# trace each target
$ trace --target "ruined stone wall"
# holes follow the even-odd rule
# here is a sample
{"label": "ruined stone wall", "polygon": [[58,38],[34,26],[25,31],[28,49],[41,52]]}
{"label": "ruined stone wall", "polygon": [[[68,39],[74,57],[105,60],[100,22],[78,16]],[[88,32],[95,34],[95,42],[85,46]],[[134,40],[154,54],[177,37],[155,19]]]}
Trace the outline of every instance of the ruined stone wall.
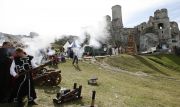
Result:
{"label": "ruined stone wall", "polygon": [[[173,22],[171,23],[168,16],[168,12],[167,9],[160,9],[162,10],[157,10],[154,12],[154,16],[150,16],[149,19],[148,23],[144,22],[137,26],[136,27],[140,33],[140,42],[143,42],[139,44],[144,44],[147,46],[150,45],[151,47],[151,41],[154,40],[154,42],[157,42],[157,37],[158,39],[158,44],[163,44],[170,48],[174,46],[178,46],[179,44],[179,33],[178,24],[175,22]],[[144,42],[143,38],[145,39],[150,37],[149,36],[150,35],[152,36],[149,41],[147,40],[148,42]],[[144,46],[140,45],[140,50],[144,50]],[[147,36],[148,37],[145,37],[143,36]],[[144,43],[148,43],[146,44]]]}
{"label": "ruined stone wall", "polygon": [[153,24],[154,28],[158,33],[158,37],[160,41],[161,42],[169,44],[167,45],[171,44],[171,39],[170,41],[171,37],[170,24],[170,23],[168,15],[168,13],[167,9],[163,9],[159,10],[156,10],[154,13],[154,17]]}
{"label": "ruined stone wall", "polygon": [[168,18],[168,13],[167,9],[164,8],[164,9],[159,10],[159,9],[154,12],[154,16],[155,20],[161,19]]}
{"label": "ruined stone wall", "polygon": [[112,31],[113,33],[112,28],[111,17],[108,15],[105,16],[106,24],[106,30],[108,31],[109,35],[107,38],[107,41],[106,41],[111,47],[113,44]]}
{"label": "ruined stone wall", "polygon": [[173,22],[175,21],[171,22],[170,23],[171,36],[172,44],[173,46],[177,46],[180,45],[180,32],[177,22]]}
{"label": "ruined stone wall", "polygon": [[112,11],[111,32],[111,36],[113,41],[117,41],[121,42],[120,44],[125,47],[127,45],[128,39],[129,34],[130,34],[134,35],[138,51],[146,51],[153,47],[157,47],[157,45],[160,45],[168,48],[172,48],[174,46],[179,46],[180,48],[180,33],[178,25],[176,22],[170,22],[168,15],[168,10],[166,9],[157,10],[154,12],[154,16],[150,16],[148,21],[146,22],[144,22],[138,25],[133,28],[123,28],[123,25],[121,11],[121,7],[118,5],[116,5],[112,7]]}
{"label": "ruined stone wall", "polygon": [[153,33],[147,33],[145,34],[140,36],[140,46],[138,47],[140,47],[139,51],[141,51],[141,52],[150,50],[152,47],[157,47],[159,44],[159,40],[158,36]]}

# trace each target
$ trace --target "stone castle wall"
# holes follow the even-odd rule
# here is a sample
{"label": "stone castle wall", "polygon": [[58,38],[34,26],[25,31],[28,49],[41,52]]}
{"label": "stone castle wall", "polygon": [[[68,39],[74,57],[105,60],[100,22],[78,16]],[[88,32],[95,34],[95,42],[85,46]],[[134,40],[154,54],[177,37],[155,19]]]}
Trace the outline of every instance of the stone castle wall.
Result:
{"label": "stone castle wall", "polygon": [[122,17],[121,6],[117,5],[116,5],[112,7],[112,22],[110,16],[108,16],[108,23],[112,23],[110,24],[108,24],[110,30],[109,31],[111,35],[111,40],[114,41],[114,44],[111,41],[111,45],[116,45],[118,43],[115,43],[115,42],[119,41],[121,46],[125,48],[126,48],[128,40],[128,36],[131,34],[134,36],[136,43],[138,51],[146,51],[153,47],[169,48],[170,49],[176,46],[180,47],[180,31],[177,22],[172,21],[172,22],[169,20],[168,11],[167,9],[156,10],[154,13],[154,16],[150,16],[148,21],[146,22],[144,22],[138,25],[133,28],[124,28],[123,26]]}

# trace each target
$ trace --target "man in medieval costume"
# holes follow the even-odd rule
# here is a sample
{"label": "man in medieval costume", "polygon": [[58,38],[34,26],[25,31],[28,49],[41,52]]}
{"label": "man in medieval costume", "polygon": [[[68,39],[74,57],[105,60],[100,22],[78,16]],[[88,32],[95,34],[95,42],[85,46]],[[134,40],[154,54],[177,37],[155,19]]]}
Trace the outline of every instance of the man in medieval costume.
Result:
{"label": "man in medieval costume", "polygon": [[12,58],[13,48],[11,43],[9,42],[5,42],[2,45],[1,49],[0,47],[0,87],[1,85],[0,90],[0,101],[1,103],[5,103],[8,102],[10,96],[11,88],[11,79],[10,72],[9,68],[10,68],[12,62]]}
{"label": "man in medieval costume", "polygon": [[29,55],[25,55],[27,54],[21,49],[19,48],[17,49],[16,50],[16,56],[13,61],[10,68],[10,74],[15,78],[15,87],[13,91],[12,97],[13,97],[14,102],[17,102],[18,106],[18,107],[22,107],[23,103],[23,98],[27,96],[28,98],[28,104],[31,105],[37,105],[37,103],[33,101],[36,99],[36,95],[34,86],[31,72],[29,71],[32,69],[36,67],[37,67],[33,60],[33,57]]}

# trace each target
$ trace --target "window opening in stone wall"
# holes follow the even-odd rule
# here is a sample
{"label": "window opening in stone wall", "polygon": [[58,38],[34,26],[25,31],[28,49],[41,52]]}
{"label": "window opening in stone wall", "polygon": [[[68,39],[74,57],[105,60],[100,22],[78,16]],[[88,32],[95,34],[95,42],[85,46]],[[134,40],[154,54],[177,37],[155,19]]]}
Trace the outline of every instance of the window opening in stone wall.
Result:
{"label": "window opening in stone wall", "polygon": [[159,23],[158,26],[159,29],[163,29],[164,28],[164,24],[163,23]]}

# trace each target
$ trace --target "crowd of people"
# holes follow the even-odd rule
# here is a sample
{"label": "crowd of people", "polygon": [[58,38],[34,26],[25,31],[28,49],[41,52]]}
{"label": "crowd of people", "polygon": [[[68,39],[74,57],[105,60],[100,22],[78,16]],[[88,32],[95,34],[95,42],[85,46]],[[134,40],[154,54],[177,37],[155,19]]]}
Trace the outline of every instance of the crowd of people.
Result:
{"label": "crowd of people", "polygon": [[23,107],[23,99],[26,97],[28,97],[28,104],[31,105],[36,105],[38,104],[34,101],[36,98],[36,94],[33,81],[31,72],[27,72],[38,66],[33,62],[33,56],[27,55],[25,51],[24,53],[24,50],[20,48],[15,48],[12,46],[14,45],[9,42],[4,42],[1,47],[0,50],[0,92],[0,103],[8,103],[15,102],[17,105],[17,107]]}

